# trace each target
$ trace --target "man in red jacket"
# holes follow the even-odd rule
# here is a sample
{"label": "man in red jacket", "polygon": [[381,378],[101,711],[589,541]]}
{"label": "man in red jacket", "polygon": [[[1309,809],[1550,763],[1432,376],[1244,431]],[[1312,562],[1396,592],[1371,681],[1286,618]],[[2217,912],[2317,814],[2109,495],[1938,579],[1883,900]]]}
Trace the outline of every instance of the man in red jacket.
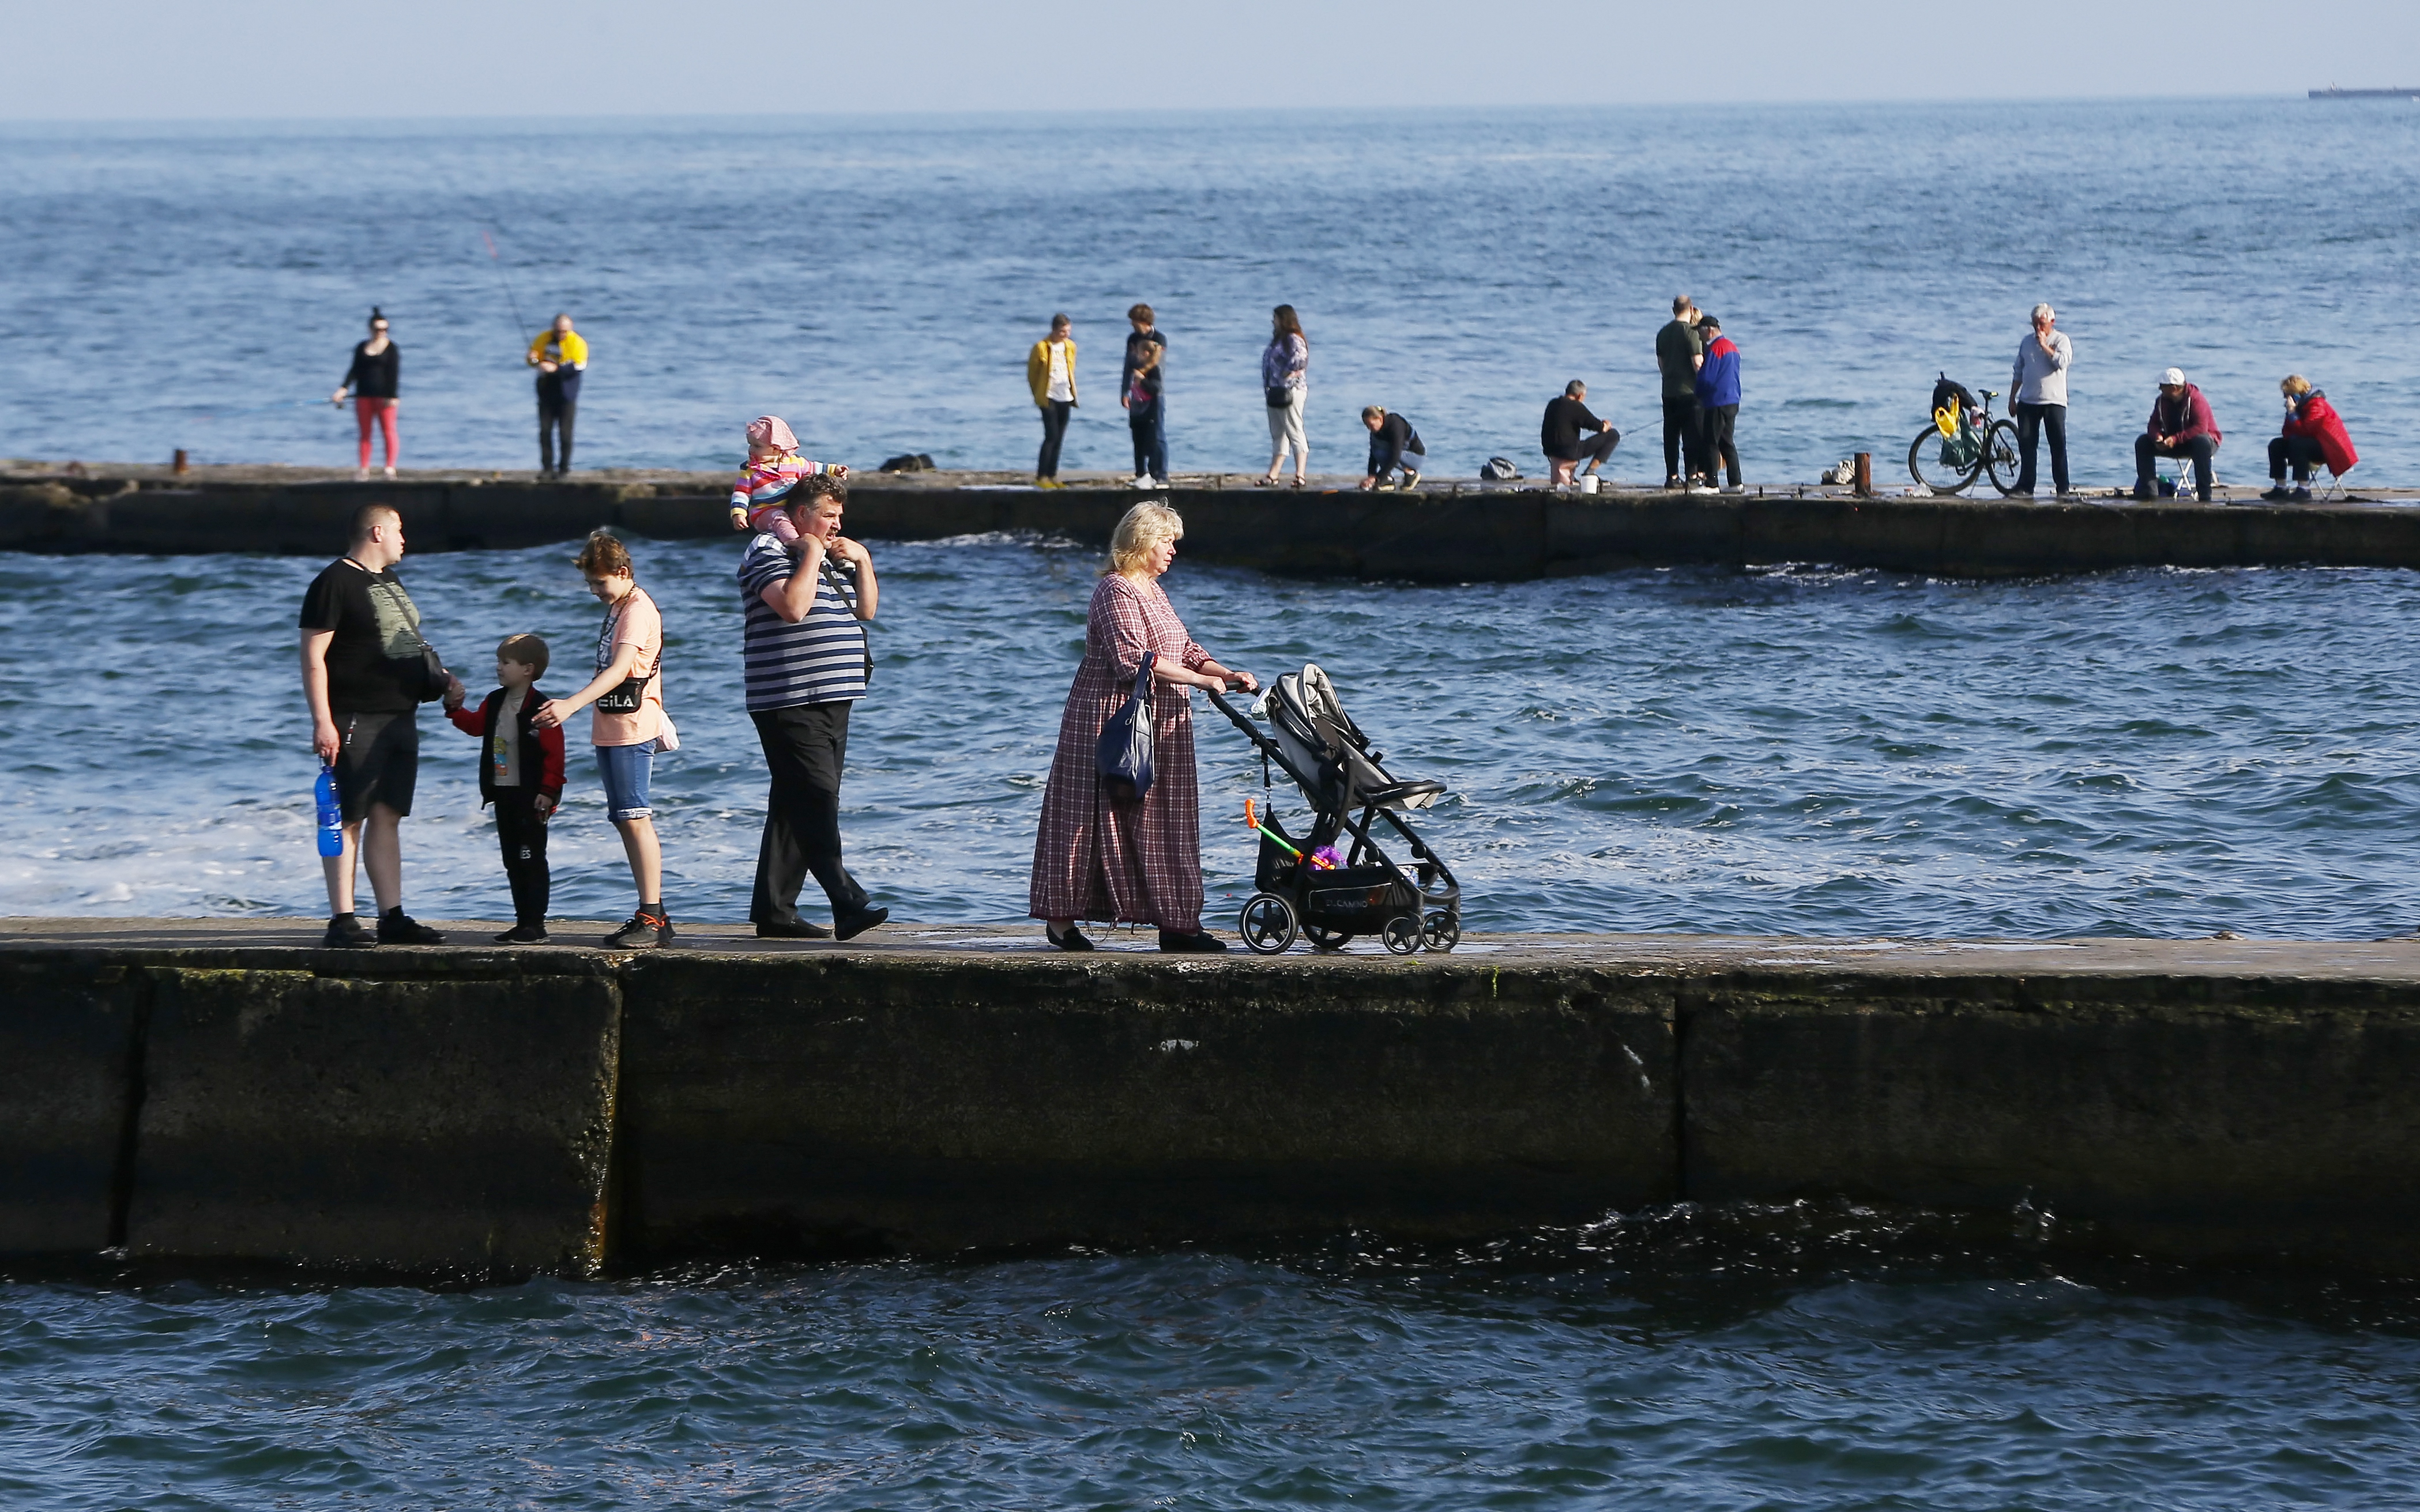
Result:
{"label": "man in red jacket", "polygon": [[2161,375],[2159,392],[2145,432],[2135,441],[2137,478],[2133,497],[2140,501],[2154,498],[2154,457],[2192,458],[2199,501],[2206,503],[2211,501],[2214,481],[2212,456],[2223,440],[2209,404],[2199,388],[2189,383],[2180,369],[2170,367]]}
{"label": "man in red jacket", "polygon": [[[2269,442],[2269,458],[2273,487],[2261,496],[2267,501],[2306,502],[2313,498],[2307,485],[2313,464],[2321,462],[2340,480],[2359,460],[2342,422],[2323,394],[2300,375],[2291,375],[2280,383],[2288,407],[2282,434]],[[2297,485],[2290,493],[2283,486],[2289,463]]]}

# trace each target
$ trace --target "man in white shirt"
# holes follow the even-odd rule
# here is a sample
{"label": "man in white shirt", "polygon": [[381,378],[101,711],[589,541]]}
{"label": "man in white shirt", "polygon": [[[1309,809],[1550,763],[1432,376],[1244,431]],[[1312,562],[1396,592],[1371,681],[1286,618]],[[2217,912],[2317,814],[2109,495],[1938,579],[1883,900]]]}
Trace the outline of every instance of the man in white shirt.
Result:
{"label": "man in white shirt", "polygon": [[2055,494],[2063,498],[2071,494],[2066,447],[2067,374],[2071,363],[2071,346],[2067,335],[2055,330],[2056,315],[2048,303],[2038,303],[2032,310],[2032,332],[2020,345],[2013,366],[2010,390],[2022,457],[2016,494],[2031,498],[2036,488],[2038,440],[2047,433]]}
{"label": "man in white shirt", "polygon": [[1055,489],[1062,445],[1072,409],[1077,407],[1076,367],[1077,349],[1068,315],[1054,315],[1048,337],[1037,343],[1029,355],[1029,385],[1043,420],[1044,437],[1037,462],[1036,486]]}

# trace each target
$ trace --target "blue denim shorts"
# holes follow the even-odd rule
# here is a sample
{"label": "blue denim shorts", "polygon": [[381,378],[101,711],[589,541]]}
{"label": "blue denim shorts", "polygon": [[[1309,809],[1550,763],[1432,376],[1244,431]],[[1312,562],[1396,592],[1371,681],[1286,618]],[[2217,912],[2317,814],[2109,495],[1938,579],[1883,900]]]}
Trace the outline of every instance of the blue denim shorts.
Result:
{"label": "blue denim shorts", "polygon": [[608,819],[615,822],[651,817],[649,803],[652,760],[659,743],[653,738],[631,745],[594,747],[608,802]]}

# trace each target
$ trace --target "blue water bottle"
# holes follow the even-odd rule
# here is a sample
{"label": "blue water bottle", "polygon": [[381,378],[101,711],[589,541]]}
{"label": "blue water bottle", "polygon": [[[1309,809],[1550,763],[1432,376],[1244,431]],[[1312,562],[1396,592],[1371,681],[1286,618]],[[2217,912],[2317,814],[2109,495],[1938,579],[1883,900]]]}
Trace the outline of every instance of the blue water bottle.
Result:
{"label": "blue water bottle", "polygon": [[317,814],[317,844],[318,854],[324,857],[342,856],[345,841],[340,805],[332,766],[323,761],[322,770],[316,780],[314,791]]}

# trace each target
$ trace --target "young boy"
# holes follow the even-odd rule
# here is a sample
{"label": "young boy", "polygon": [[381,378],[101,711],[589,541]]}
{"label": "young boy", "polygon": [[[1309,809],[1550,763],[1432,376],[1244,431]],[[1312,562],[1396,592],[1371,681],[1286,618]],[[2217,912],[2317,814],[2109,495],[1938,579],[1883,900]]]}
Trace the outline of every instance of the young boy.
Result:
{"label": "young boy", "polygon": [[777,416],[760,416],[746,427],[749,459],[734,486],[729,509],[733,530],[774,533],[786,548],[796,543],[797,534],[785,513],[792,491],[802,477],[828,474],[845,481],[850,473],[845,465],[820,463],[796,455],[798,442],[791,429]]}
{"label": "young boy", "polygon": [[458,729],[484,741],[479,783],[483,803],[494,803],[500,849],[515,908],[515,927],[493,937],[498,943],[533,944],[548,941],[545,921],[551,887],[546,854],[546,821],[559,801],[565,776],[565,743],[561,728],[535,728],[530,720],[548,700],[535,686],[550,662],[548,644],[535,635],[518,634],[505,639],[496,650],[497,688],[487,696],[476,714],[466,712],[459,682],[445,701],[446,716]]}

